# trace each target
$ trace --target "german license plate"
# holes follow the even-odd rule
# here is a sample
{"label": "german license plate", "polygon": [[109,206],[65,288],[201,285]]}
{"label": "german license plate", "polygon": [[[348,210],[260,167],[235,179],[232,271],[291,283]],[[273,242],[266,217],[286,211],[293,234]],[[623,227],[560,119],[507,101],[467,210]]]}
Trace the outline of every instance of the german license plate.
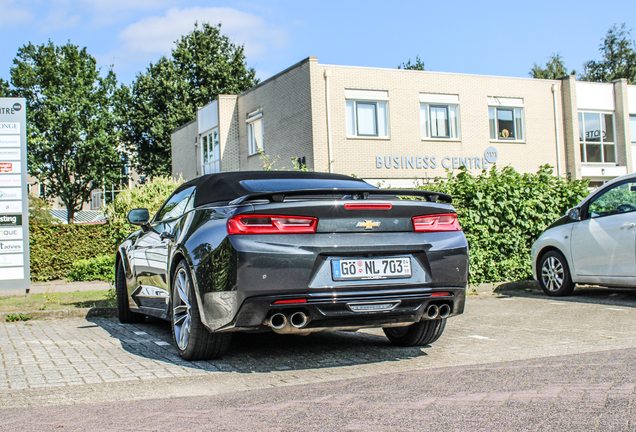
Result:
{"label": "german license plate", "polygon": [[372,279],[406,278],[411,276],[411,265],[409,257],[391,257],[393,258],[351,259],[335,259],[331,260],[333,280]]}

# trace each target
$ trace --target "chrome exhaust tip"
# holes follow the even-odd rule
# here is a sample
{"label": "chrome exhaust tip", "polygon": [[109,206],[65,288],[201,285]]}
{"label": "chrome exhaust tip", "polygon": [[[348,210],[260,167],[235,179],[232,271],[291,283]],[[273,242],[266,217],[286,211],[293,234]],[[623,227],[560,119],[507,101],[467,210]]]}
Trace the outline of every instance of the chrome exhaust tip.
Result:
{"label": "chrome exhaust tip", "polygon": [[305,327],[308,322],[308,317],[305,313],[301,312],[296,312],[291,315],[291,316],[289,321],[293,327],[299,329]]}
{"label": "chrome exhaust tip", "polygon": [[439,308],[436,305],[432,304],[434,305],[429,305],[426,312],[427,314],[427,318],[432,320],[438,317],[439,312]]}
{"label": "chrome exhaust tip", "polygon": [[285,315],[281,313],[274,313],[266,322],[266,324],[272,328],[276,330],[279,330],[283,328],[287,325],[287,319]]}
{"label": "chrome exhaust tip", "polygon": [[449,305],[448,304],[444,304],[439,307],[439,317],[443,319],[447,318],[450,314],[451,313],[451,309]]}

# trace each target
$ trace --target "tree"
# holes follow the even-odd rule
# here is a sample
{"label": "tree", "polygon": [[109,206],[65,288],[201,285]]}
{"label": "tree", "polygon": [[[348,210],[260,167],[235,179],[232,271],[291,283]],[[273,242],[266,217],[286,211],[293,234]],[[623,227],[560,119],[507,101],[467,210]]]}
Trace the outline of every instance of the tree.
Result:
{"label": "tree", "polygon": [[244,46],[234,45],[229,38],[220,32],[221,24],[215,25],[195,23],[195,30],[177,40],[169,58],[164,57],[154,64],[150,64],[145,73],[138,74],[127,94],[119,99],[125,104],[128,120],[125,129],[126,141],[130,142],[136,152],[136,165],[139,172],[152,176],[171,174],[171,132],[196,117],[196,109],[216,99],[219,94],[238,94],[256,85],[255,70],[245,65]]}
{"label": "tree", "polygon": [[71,44],[56,46],[50,41],[37,47],[30,43],[19,49],[11,71],[13,94],[27,99],[27,136],[29,173],[46,185],[45,198],[59,197],[66,207],[68,222],[73,223],[75,214],[90,197],[91,191],[101,187],[104,183],[118,180],[122,166],[116,129],[116,121],[112,108],[112,99],[116,86],[116,76],[110,69],[104,78],[100,76],[100,69],[96,67],[96,61],[86,50]]}
{"label": "tree", "polygon": [[602,55],[603,59],[599,61],[591,60],[584,64],[584,74],[578,78],[583,81],[608,82],[621,78],[626,78],[629,84],[636,84],[636,44],[634,40],[630,40],[631,30],[627,30],[624,22],[619,28],[616,24],[612,26],[607,33],[599,49]]}
{"label": "tree", "polygon": [[418,70],[423,71],[425,70],[424,63],[419,57],[420,56],[416,56],[415,61],[416,62],[412,63],[410,57],[407,62],[404,62],[397,67],[398,69],[413,70]]}
{"label": "tree", "polygon": [[[544,68],[536,63],[535,62],[533,67],[529,73],[533,78],[538,79],[558,79],[568,75],[568,73],[563,61],[563,59],[560,54],[551,54],[553,55],[547,58],[549,59],[546,63],[545,68]],[[569,74],[575,74],[574,70]]]}
{"label": "tree", "polygon": [[9,97],[10,95],[10,93],[9,82],[5,81],[4,79],[0,78],[0,97]]}

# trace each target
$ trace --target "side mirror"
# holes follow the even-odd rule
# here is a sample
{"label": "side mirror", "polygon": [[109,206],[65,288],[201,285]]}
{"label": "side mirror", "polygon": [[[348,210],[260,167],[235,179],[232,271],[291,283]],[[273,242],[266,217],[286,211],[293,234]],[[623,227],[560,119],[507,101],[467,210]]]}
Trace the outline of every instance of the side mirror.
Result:
{"label": "side mirror", "polygon": [[568,210],[567,209],[566,216],[570,219],[575,221],[579,221],[580,219],[580,210],[577,208],[572,208]]}
{"label": "side mirror", "polygon": [[150,218],[148,210],[144,208],[137,208],[139,209],[134,209],[129,212],[127,216],[127,221],[131,224],[137,226],[144,227],[142,226],[148,225]]}

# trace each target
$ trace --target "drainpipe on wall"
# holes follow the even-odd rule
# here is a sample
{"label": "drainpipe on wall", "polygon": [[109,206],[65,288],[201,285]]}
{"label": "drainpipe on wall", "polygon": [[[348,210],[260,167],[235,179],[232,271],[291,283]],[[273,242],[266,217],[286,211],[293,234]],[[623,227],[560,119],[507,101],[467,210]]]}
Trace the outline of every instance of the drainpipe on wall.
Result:
{"label": "drainpipe on wall", "polygon": [[328,161],[329,173],[333,173],[332,160],[332,142],[331,137],[330,114],[330,108],[329,85],[329,78],[331,74],[330,70],[325,70],[324,73],[325,80],[326,102],[327,129],[328,153]]}
{"label": "drainpipe on wall", "polygon": [[557,97],[557,93],[558,86],[555,84],[552,85],[553,101],[555,121],[556,144],[557,160],[557,175],[560,179],[561,171],[561,162],[560,145],[560,141],[558,123]]}

